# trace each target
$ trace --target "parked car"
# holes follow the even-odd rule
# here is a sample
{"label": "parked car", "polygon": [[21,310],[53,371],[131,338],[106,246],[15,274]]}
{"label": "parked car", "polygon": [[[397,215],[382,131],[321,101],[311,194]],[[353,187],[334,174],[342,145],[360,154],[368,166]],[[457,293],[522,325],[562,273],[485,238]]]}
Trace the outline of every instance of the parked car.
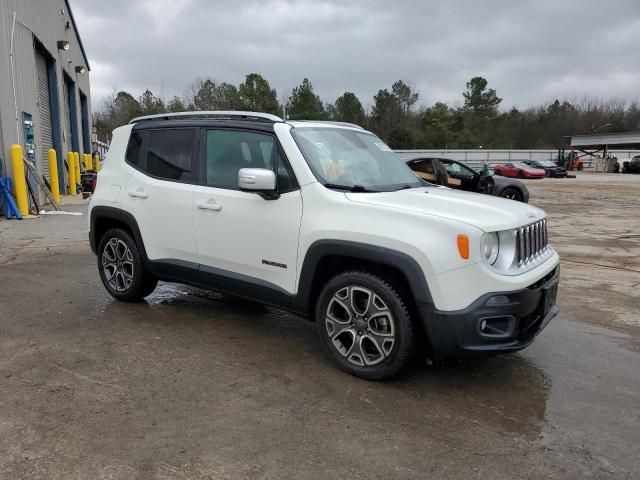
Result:
{"label": "parked car", "polygon": [[636,156],[631,159],[631,161],[624,161],[623,164],[622,169],[622,173],[640,173],[640,156]]}
{"label": "parked car", "polygon": [[529,345],[558,312],[556,297],[559,274],[559,256],[548,242],[546,213],[530,205],[485,195],[470,194],[424,183],[381,139],[357,126],[317,121],[284,121],[274,115],[246,112],[185,112],[140,117],[116,129],[89,208],[89,238],[103,286],[118,301],[139,301],[153,292],[159,280],[198,286],[268,304],[315,321],[324,350],[340,369],[367,379],[381,379],[399,373],[417,353],[435,358],[487,355],[517,351]]}
{"label": "parked car", "polygon": [[431,183],[446,186],[451,188],[491,195],[527,203],[529,199],[529,193],[527,187],[520,181],[503,177],[497,177],[487,168],[477,171],[462,163],[450,159],[426,157],[411,157],[404,160],[417,176]]}
{"label": "parked car", "polygon": [[495,165],[494,168],[495,174],[507,177],[512,177],[534,179],[544,178],[546,174],[544,170],[540,168],[534,168],[523,162],[512,162],[508,163]]}
{"label": "parked car", "polygon": [[566,178],[568,173],[565,168],[559,166],[553,162],[548,160],[527,160],[529,161],[522,162],[531,167],[544,170],[547,177]]}

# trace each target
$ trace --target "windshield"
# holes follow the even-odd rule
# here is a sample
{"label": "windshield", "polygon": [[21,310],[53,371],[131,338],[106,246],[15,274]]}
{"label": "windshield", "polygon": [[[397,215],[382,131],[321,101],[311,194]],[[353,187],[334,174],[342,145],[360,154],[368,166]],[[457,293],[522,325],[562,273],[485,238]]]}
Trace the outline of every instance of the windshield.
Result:
{"label": "windshield", "polygon": [[515,162],[512,164],[516,167],[521,168],[530,168],[530,166],[522,162]]}
{"label": "windshield", "polygon": [[553,162],[549,161],[542,161],[538,162],[540,165],[550,167],[554,167],[556,166]]}
{"label": "windshield", "polygon": [[329,188],[341,188],[358,191],[388,191],[423,186],[425,185],[412,171],[384,142],[374,135],[367,132],[340,128],[330,128],[296,127],[291,130],[292,135],[317,179]]}

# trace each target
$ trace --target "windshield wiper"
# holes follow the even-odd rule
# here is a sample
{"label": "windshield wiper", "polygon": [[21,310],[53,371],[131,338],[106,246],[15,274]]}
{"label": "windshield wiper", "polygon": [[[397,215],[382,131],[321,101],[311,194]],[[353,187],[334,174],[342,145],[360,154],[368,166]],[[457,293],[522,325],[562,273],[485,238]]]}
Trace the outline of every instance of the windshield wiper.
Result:
{"label": "windshield wiper", "polygon": [[379,190],[370,189],[361,185],[346,185],[329,183],[325,183],[324,186],[328,188],[335,189],[343,190],[351,192],[379,192]]}

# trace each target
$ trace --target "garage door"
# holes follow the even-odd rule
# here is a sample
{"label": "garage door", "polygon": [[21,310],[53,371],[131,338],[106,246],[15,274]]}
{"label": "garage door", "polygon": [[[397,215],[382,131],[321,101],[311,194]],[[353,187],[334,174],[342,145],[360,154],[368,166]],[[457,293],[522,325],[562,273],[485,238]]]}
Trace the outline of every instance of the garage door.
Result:
{"label": "garage door", "polygon": [[63,90],[64,100],[64,134],[67,150],[70,151],[73,149],[72,144],[71,117],[71,110],[69,92],[69,83],[65,77]]}
{"label": "garage door", "polygon": [[47,61],[43,55],[36,51],[36,59],[38,87],[38,107],[40,120],[36,127],[40,132],[40,143],[38,163],[37,168],[39,173],[43,174],[48,180],[49,176],[48,150],[53,147],[53,135],[51,109],[51,101],[50,97],[48,71]]}

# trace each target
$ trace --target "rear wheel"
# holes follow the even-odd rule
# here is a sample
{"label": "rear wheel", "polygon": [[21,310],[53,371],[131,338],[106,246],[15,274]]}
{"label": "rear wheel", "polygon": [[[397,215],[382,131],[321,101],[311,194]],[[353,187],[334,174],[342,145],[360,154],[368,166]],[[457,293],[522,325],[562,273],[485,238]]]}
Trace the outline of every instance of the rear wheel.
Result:
{"label": "rear wheel", "polygon": [[511,187],[507,187],[509,188],[505,188],[500,194],[500,197],[513,200],[522,202],[523,201],[523,197],[522,192],[521,193],[518,189]]}
{"label": "rear wheel", "polygon": [[121,301],[139,301],[153,292],[158,283],[158,279],[144,269],[139,251],[135,242],[127,232],[121,229],[115,228],[107,231],[100,240],[98,251],[98,264],[100,277],[107,291],[115,298]]}
{"label": "rear wheel", "polygon": [[405,303],[394,287],[379,277],[368,272],[350,271],[338,275],[330,280],[320,294],[316,306],[316,321],[320,337],[327,353],[337,366],[346,372],[365,379],[383,379],[396,375],[407,365],[415,348],[415,339],[414,326]]}

